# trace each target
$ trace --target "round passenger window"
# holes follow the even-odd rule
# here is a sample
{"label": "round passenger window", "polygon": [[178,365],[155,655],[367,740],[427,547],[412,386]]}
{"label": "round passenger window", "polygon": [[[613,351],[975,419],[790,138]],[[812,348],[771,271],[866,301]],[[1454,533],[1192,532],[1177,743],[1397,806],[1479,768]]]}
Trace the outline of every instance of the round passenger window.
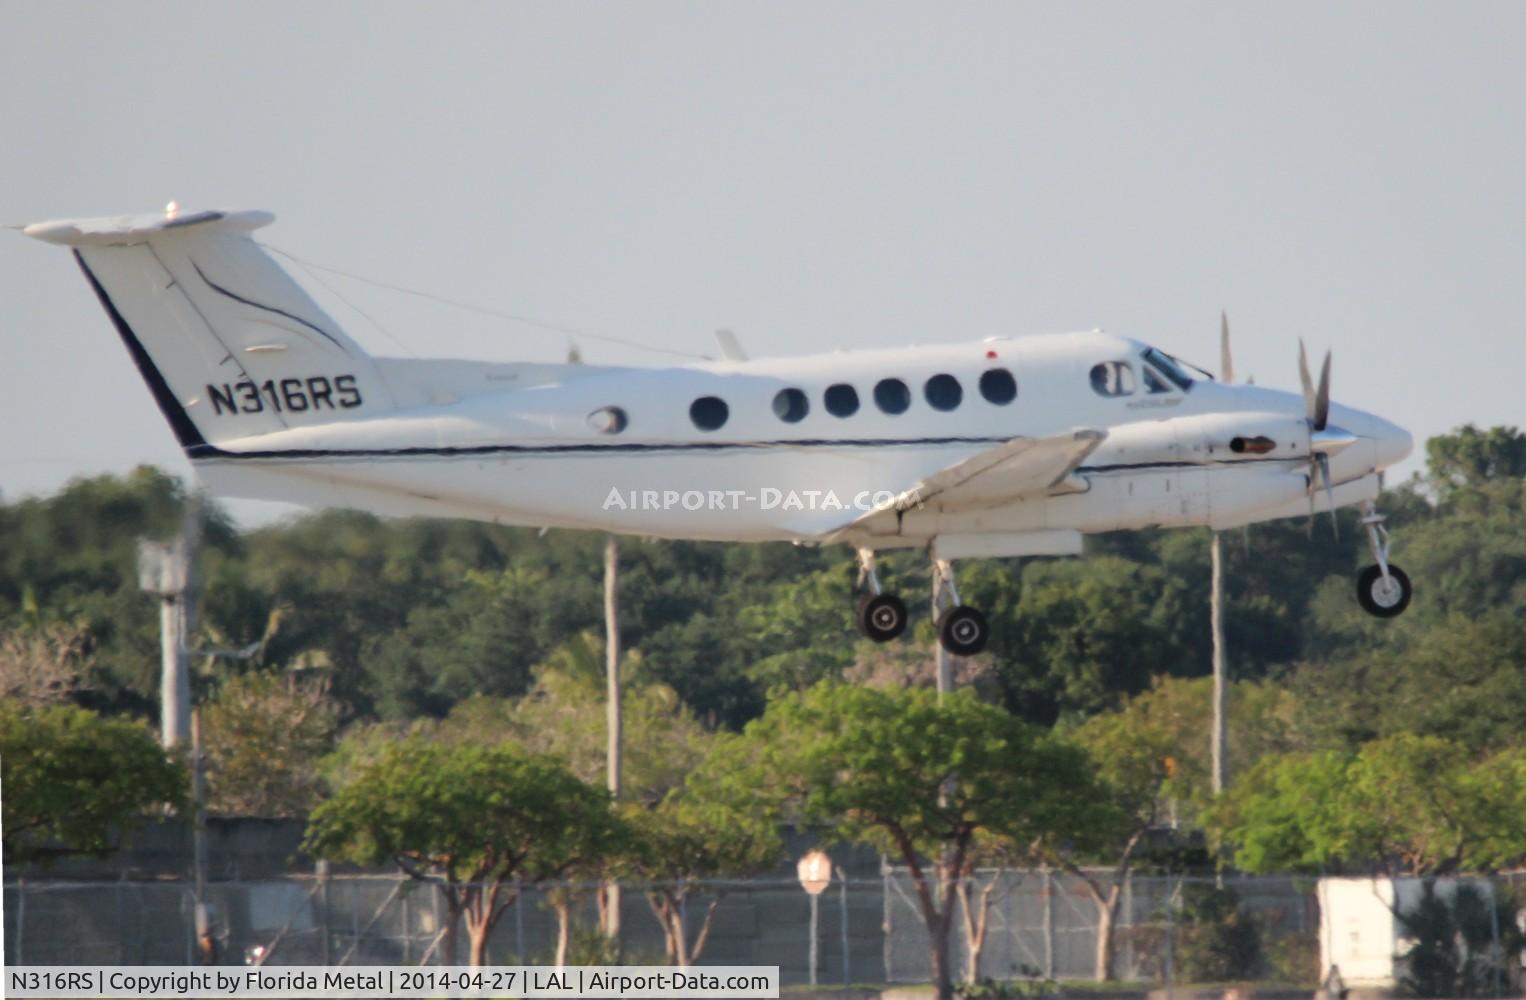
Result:
{"label": "round passenger window", "polygon": [[691,404],[690,411],[691,420],[697,428],[706,431],[715,431],[725,424],[729,416],[729,408],[724,400],[713,396],[705,396],[697,399]]}
{"label": "round passenger window", "polygon": [[789,423],[799,422],[809,413],[809,404],[807,396],[798,388],[786,388],[777,393],[773,401],[773,411],[778,418]]}
{"label": "round passenger window", "polygon": [[857,393],[853,386],[845,383],[839,383],[828,387],[824,394],[824,404],[828,412],[840,418],[849,417],[856,413],[860,405]]}
{"label": "round passenger window", "polygon": [[909,407],[911,399],[910,390],[904,382],[895,378],[886,378],[877,383],[874,390],[874,400],[879,409],[888,414],[897,415],[905,412]]}
{"label": "round passenger window", "polygon": [[928,379],[924,388],[925,397],[929,405],[940,411],[950,411],[958,407],[962,400],[962,387],[954,376],[947,374],[937,374]]}
{"label": "round passenger window", "polygon": [[1017,384],[1011,373],[1005,368],[992,368],[983,373],[979,381],[980,392],[988,402],[998,405],[1006,405],[1013,401],[1017,394]]}

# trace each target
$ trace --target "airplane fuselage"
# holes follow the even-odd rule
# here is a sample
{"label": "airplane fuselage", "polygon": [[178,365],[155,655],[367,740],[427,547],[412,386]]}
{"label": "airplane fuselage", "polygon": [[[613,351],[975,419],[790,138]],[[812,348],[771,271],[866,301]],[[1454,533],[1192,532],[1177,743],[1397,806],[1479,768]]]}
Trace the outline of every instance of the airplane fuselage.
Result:
{"label": "airplane fuselage", "polygon": [[[403,371],[426,362],[382,361],[381,372],[398,406],[376,418],[324,423],[227,440],[192,456],[202,476],[221,491],[402,514],[462,516],[508,524],[592,529],[657,537],[755,541],[820,539],[870,508],[893,501],[902,487],[1013,438],[1047,436],[1082,427],[1104,430],[1107,439],[1049,494],[977,510],[946,510],[936,501],[908,506],[891,533],[856,539],[876,547],[923,544],[937,535],[1004,535],[1186,525],[1228,526],[1307,512],[1309,443],[1301,398],[1289,392],[1197,380],[1183,387],[1145,371],[1144,344],[1121,337],[1085,333],[650,369],[531,365],[441,367],[428,398],[408,399]],[[1334,404],[1330,421],[1352,432],[1357,441],[1331,458],[1337,506],[1377,494],[1376,473],[1408,452],[1408,435],[1371,415]],[[1098,388],[1092,372],[1101,364],[1130,366],[1126,385]],[[1016,395],[981,391],[991,372],[1009,374]],[[1235,437],[1272,440],[1261,453],[1234,452]],[[713,413],[693,412],[701,399],[721,402]]]}

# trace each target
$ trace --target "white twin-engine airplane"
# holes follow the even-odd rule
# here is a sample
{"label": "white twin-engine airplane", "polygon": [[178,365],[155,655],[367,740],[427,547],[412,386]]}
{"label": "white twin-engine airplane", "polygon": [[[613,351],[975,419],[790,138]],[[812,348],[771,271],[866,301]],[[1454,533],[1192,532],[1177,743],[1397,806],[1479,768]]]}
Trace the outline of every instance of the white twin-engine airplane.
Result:
{"label": "white twin-engine airplane", "polygon": [[733,337],[721,337],[723,360],[660,368],[379,358],[366,354],[250,237],[274,216],[253,210],[162,215],[41,223],[24,228],[33,237],[70,247],[200,478],[214,493],[330,507],[685,539],[843,543],[855,547],[861,564],[859,624],[873,640],[892,640],[906,628],[906,605],[878,584],[874,553],[897,546],[927,548],[934,562],[939,639],[954,654],[976,654],[990,637],[985,617],[959,601],[950,564],[960,558],[1080,554],[1083,533],[1161,526],[1232,527],[1359,504],[1376,562],[1361,573],[1357,596],[1369,613],[1399,614],[1410,602],[1410,581],[1387,557],[1387,535],[1374,508],[1383,470],[1410,454],[1412,437],[1391,422],[1329,401],[1329,356],[1316,388],[1300,347],[1302,394],[1232,384],[1226,325],[1220,382],[1139,341],[1095,332],[748,360]]}

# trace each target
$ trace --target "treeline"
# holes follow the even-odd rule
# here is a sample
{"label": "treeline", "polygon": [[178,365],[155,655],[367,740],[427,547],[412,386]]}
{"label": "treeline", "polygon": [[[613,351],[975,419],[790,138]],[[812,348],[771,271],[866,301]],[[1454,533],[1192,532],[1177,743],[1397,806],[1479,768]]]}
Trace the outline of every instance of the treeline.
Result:
{"label": "treeline", "polygon": [[[343,722],[441,718],[471,696],[519,697],[532,689],[537,665],[588,631],[602,631],[602,536],[514,529],[463,521],[384,521],[355,512],[324,512],[241,533],[214,507],[208,512],[200,570],[203,584],[193,648],[261,646],[251,661],[197,663],[197,698],[208,701],[230,677],[251,671],[322,678]],[[1430,473],[1385,495],[1395,557],[1417,584],[1415,607],[1395,622],[1369,620],[1355,605],[1353,575],[1371,556],[1354,512],[1340,514],[1338,539],[1326,519],[1266,524],[1227,536],[1227,629],[1232,673],[1241,680],[1277,679],[1307,697],[1312,738],[1354,742],[1398,728],[1454,732],[1472,745],[1488,744],[1519,704],[1509,667],[1526,600],[1522,475],[1526,438],[1513,428],[1467,429],[1429,442]],[[772,689],[802,690],[823,679],[928,681],[932,644],[926,613],[909,640],[881,647],[859,640],[851,624],[853,560],[843,549],[629,540],[621,545],[621,627],[623,644],[708,727],[734,730],[761,714]],[[1210,666],[1207,531],[1159,531],[1093,536],[1087,557],[962,563],[960,590],[994,622],[991,651],[960,670],[983,696],[1035,724],[1073,722],[1115,707],[1159,677],[1201,677]],[[154,602],[137,588],[137,540],[171,534],[182,519],[185,484],[144,467],[127,476],[76,480],[55,496],[0,505],[0,625],[9,633],[58,623],[77,629],[83,674],[73,697],[91,708],[152,719],[157,707],[159,623]],[[883,561],[886,584],[911,598],[930,590],[925,557],[898,552]],[[1438,675],[1471,680],[1437,691]]]}

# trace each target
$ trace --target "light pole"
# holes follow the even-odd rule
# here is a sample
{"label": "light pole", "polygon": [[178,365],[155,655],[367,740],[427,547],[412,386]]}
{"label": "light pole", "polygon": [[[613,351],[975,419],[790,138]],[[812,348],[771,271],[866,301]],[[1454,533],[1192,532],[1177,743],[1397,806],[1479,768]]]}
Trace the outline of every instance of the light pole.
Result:
{"label": "light pole", "polygon": [[185,530],[171,542],[140,541],[138,558],[140,589],[159,598],[160,604],[161,646],[161,742],[168,749],[182,744],[190,734],[190,696],[185,607],[189,585],[192,542]]}
{"label": "light pole", "polygon": [[1213,710],[1211,756],[1212,768],[1211,785],[1214,796],[1222,795],[1227,783],[1227,668],[1225,658],[1225,645],[1223,611],[1224,584],[1221,533],[1214,531],[1211,536],[1211,623],[1213,646],[1212,656],[1213,678]]}
{"label": "light pole", "polygon": [[[607,729],[607,786],[612,799],[618,802],[622,788],[622,691],[619,667],[621,650],[618,623],[618,574],[619,546],[616,537],[612,535],[607,539],[605,551],[604,605],[606,633]],[[605,934],[608,939],[618,944],[621,933],[621,888],[617,879],[611,879],[605,883]]]}
{"label": "light pole", "polygon": [[194,587],[193,565],[201,528],[201,494],[193,493],[187,500],[181,530],[171,542],[139,541],[139,587],[160,600],[161,642],[161,744],[169,750],[191,740],[195,813],[192,820],[194,895],[195,900],[194,919],[197,947],[204,963],[216,960],[204,892],[207,854],[205,836],[205,788],[199,718],[192,717],[189,670],[188,613]]}
{"label": "light pole", "polygon": [[797,875],[802,886],[808,894],[810,903],[809,948],[809,982],[812,987],[817,986],[818,954],[818,919],[820,894],[829,886],[832,876],[832,864],[827,854],[819,849],[805,854],[797,863]]}

